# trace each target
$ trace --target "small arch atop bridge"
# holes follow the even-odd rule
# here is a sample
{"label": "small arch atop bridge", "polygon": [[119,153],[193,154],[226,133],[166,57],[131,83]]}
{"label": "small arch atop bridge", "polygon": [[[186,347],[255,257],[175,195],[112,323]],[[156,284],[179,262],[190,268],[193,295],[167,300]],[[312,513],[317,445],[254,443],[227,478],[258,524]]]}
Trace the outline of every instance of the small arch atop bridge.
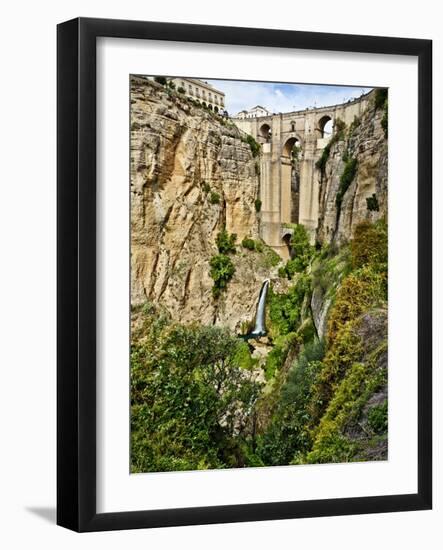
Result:
{"label": "small arch atop bridge", "polygon": [[333,132],[333,121],[332,117],[328,115],[324,115],[319,119],[318,124],[318,129],[321,138],[325,138],[331,136]]}
{"label": "small arch atop bridge", "polygon": [[290,158],[292,157],[294,149],[296,146],[299,150],[300,149],[302,144],[300,138],[297,136],[293,136],[286,140],[286,141],[283,146],[282,152],[282,156],[284,156]]}
{"label": "small arch atop bridge", "polygon": [[271,127],[267,123],[263,123],[265,124],[262,124],[259,130],[259,133],[261,137],[267,141],[269,141],[271,137],[272,133]]}

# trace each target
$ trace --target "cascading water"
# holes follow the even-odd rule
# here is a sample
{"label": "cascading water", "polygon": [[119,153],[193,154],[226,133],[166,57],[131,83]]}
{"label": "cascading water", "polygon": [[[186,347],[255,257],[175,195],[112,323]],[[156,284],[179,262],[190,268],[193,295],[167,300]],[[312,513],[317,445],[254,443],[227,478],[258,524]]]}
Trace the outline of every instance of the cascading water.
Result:
{"label": "cascading water", "polygon": [[269,286],[270,282],[270,279],[265,279],[262,285],[260,292],[257,308],[255,321],[255,325],[253,330],[248,336],[252,338],[257,338],[266,334],[265,321],[265,312],[266,300]]}

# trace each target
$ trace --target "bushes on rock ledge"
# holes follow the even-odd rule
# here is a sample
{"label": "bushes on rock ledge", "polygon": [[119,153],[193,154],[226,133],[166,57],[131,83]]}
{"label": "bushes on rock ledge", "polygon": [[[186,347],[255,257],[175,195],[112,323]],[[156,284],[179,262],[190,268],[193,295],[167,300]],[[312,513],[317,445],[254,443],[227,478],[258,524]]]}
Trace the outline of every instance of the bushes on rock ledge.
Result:
{"label": "bushes on rock ledge", "polygon": [[388,96],[388,89],[386,88],[377,88],[375,94],[375,108],[378,109],[382,108],[387,100]]}
{"label": "bushes on rock ledge", "polygon": [[388,228],[385,220],[381,220],[373,224],[367,222],[363,222],[356,227],[353,240],[351,242],[351,262],[353,268],[360,268],[369,264],[378,272],[386,274],[387,270],[388,254]]}
{"label": "bushes on rock ledge", "polygon": [[237,234],[229,234],[224,227],[218,234],[216,238],[216,242],[219,254],[214,256],[210,260],[210,276],[214,281],[214,285],[212,289],[213,296],[217,299],[226,288],[229,282],[232,278],[235,272],[235,267],[228,254],[235,254],[236,252],[235,243],[237,238]]}
{"label": "bushes on rock ledge", "polygon": [[220,254],[231,254],[229,253],[235,254],[236,252],[235,243],[237,239],[237,235],[235,233],[231,234],[228,233],[224,227],[217,235],[216,240],[217,247]]}
{"label": "bushes on rock ledge", "polygon": [[292,279],[296,273],[300,273],[304,271],[311,261],[315,250],[313,246],[310,246],[309,237],[304,226],[300,224],[291,224],[290,227],[293,232],[290,239],[291,255],[291,259],[287,261],[286,265],[279,269],[279,276]]}
{"label": "bushes on rock ledge", "polygon": [[357,168],[358,162],[356,158],[348,158],[345,163],[344,169],[340,179],[340,183],[338,191],[336,197],[336,205],[338,210],[340,210],[343,198],[345,194],[353,180],[357,172]]}
{"label": "bushes on rock ledge", "polygon": [[225,290],[229,282],[232,278],[235,272],[235,267],[233,264],[231,259],[226,254],[219,254],[212,257],[210,261],[210,276],[214,281],[214,285],[212,291],[214,298],[218,298],[223,290]]}
{"label": "bushes on rock ledge", "polygon": [[243,142],[249,144],[253,158],[257,157],[260,153],[260,148],[261,150],[260,144],[256,141],[252,135],[248,134],[246,136],[241,138]]}
{"label": "bushes on rock ledge", "polygon": [[260,252],[263,252],[264,247],[262,243],[263,242],[257,241],[249,237],[244,237],[242,241],[242,247],[248,250]]}
{"label": "bushes on rock ledge", "polygon": [[155,76],[154,79],[154,81],[158,83],[158,84],[165,85],[167,84],[167,80],[166,77],[162,76]]}
{"label": "bushes on rock ledge", "polygon": [[209,200],[211,204],[219,204],[220,202],[220,195],[217,193],[213,191],[210,192]]}

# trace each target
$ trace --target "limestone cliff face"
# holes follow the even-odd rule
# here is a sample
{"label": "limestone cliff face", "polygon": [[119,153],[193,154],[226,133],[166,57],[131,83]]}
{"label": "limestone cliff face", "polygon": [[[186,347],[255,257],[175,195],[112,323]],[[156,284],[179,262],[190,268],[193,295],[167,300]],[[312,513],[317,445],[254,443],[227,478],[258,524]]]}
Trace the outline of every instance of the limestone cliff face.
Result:
{"label": "limestone cliff face", "polygon": [[235,328],[253,315],[262,279],[270,273],[256,265],[254,252],[241,251],[232,258],[236,267],[236,273],[223,297],[217,301],[212,298],[213,282],[209,274],[209,259],[218,252],[214,239],[224,225],[229,233],[237,233],[239,243],[244,236],[258,238],[258,221],[255,206],[259,185],[255,161],[249,145],[241,140],[241,131],[201,108],[194,105],[156,83],[133,77],[131,83],[131,297],[133,305],[141,304],[148,299],[165,306],[175,320],[184,322],[198,320],[205,324],[218,323]]}
{"label": "limestone cliff face", "polygon": [[[347,128],[343,139],[331,146],[329,156],[324,174],[320,177],[319,216],[317,232],[317,240],[321,243],[328,243],[334,241],[340,244],[353,238],[355,227],[365,219],[373,222],[387,215],[388,161],[388,145],[381,122],[383,115],[383,108],[376,109],[372,99],[355,127]],[[340,208],[337,205],[336,199],[340,186],[340,179],[344,171],[346,158],[357,160],[357,173],[343,197]],[[378,210],[372,210],[368,209],[367,199],[375,195],[378,205]]]}

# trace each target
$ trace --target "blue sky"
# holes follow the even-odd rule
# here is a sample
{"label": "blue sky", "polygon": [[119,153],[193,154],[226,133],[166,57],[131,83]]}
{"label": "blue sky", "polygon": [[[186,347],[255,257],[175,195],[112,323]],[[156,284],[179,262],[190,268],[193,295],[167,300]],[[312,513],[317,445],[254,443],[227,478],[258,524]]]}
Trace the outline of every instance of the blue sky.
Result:
{"label": "blue sky", "polygon": [[344,102],[350,99],[358,97],[372,88],[314,85],[235,81],[221,80],[206,80],[211,84],[226,94],[226,107],[230,115],[234,115],[241,110],[251,108],[258,104],[275,113],[301,110],[310,107],[317,107],[331,105]]}

